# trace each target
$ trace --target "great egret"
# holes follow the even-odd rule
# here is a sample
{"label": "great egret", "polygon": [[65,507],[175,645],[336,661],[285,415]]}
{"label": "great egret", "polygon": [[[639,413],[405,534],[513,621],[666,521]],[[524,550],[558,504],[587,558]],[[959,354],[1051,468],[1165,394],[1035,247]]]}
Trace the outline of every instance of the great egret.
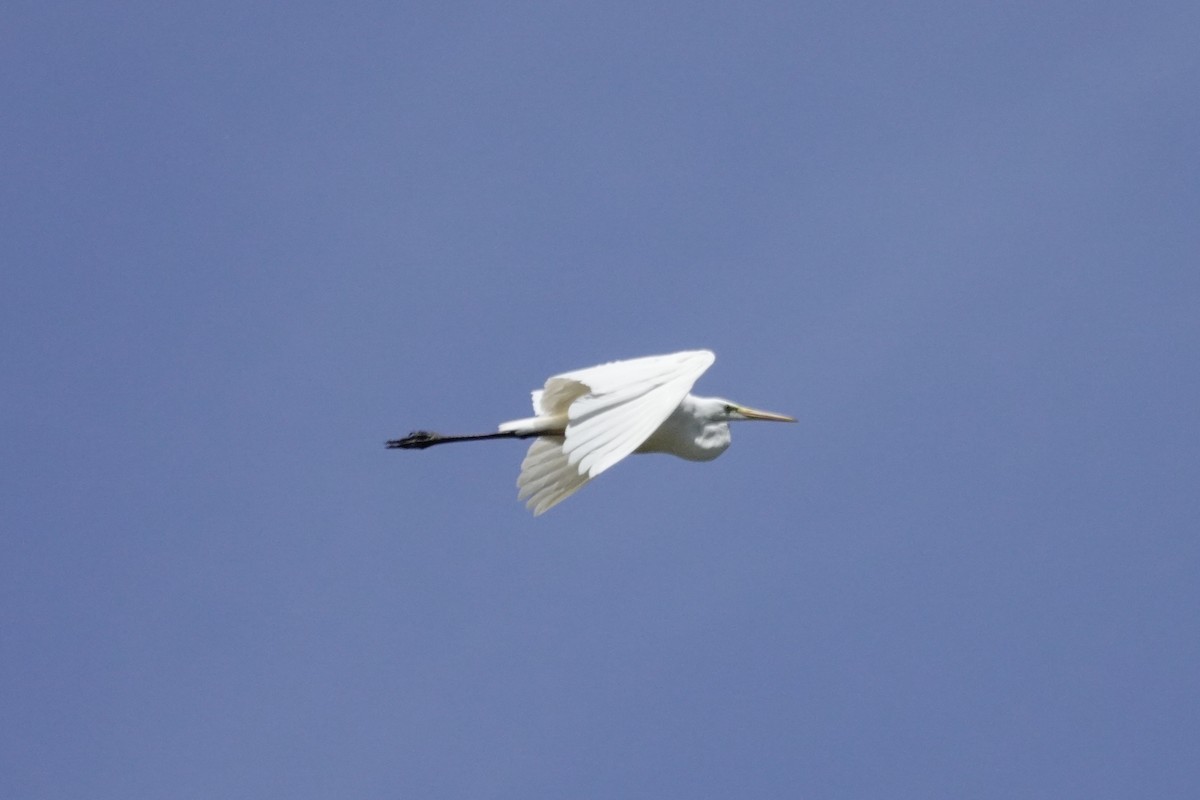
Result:
{"label": "great egret", "polygon": [[719,456],[732,442],[728,422],[738,420],[796,421],[793,417],[748,408],[721,398],[698,397],[688,393],[696,381],[715,361],[715,355],[706,349],[613,362],[555,375],[547,380],[543,389],[531,392],[535,416],[501,423],[497,432],[472,435],[445,435],[419,430],[401,439],[386,442],[387,448],[420,449],[443,443],[508,438],[534,438],[520,469],[518,499],[525,500],[535,516],[542,514],[631,453],[665,452],[691,461],[709,461]]}

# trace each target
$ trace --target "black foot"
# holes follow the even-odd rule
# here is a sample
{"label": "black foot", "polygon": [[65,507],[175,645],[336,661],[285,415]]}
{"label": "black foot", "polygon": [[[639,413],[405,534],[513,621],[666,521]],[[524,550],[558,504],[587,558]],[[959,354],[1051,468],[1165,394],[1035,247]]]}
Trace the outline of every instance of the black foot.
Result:
{"label": "black foot", "polygon": [[389,440],[386,444],[386,448],[415,449],[423,449],[437,443],[442,437],[437,433],[426,431],[414,431],[404,438],[395,440]]}

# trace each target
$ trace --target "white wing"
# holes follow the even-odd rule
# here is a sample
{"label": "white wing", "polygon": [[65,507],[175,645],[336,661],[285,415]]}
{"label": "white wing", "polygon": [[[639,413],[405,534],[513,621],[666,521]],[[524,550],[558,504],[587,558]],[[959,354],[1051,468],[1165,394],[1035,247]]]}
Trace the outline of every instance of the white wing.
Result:
{"label": "white wing", "polygon": [[554,505],[568,497],[588,482],[590,478],[568,463],[567,457],[562,448],[563,437],[541,437],[533,441],[522,464],[518,484],[519,489],[518,500],[527,500],[527,506],[535,515],[539,515]]}
{"label": "white wing", "polygon": [[548,379],[543,390],[533,392],[534,411],[543,416],[566,415],[568,421],[564,437],[541,437],[531,445],[518,478],[519,496],[538,515],[581,488],[588,481],[633,452],[666,420],[716,358],[710,351],[700,350],[615,362],[557,375]]}

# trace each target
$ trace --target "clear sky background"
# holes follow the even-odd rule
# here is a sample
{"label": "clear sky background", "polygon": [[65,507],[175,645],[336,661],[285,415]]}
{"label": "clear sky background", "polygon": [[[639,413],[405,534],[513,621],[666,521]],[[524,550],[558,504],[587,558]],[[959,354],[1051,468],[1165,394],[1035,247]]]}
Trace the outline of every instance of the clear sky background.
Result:
{"label": "clear sky background", "polygon": [[[0,25],[1,219],[0,796],[7,798],[1191,798],[1200,782],[1200,9],[1195,2],[837,3],[13,3]],[[382,442],[416,428],[474,432],[529,413],[528,392],[553,373],[610,360],[705,346],[719,357],[696,391],[798,416],[799,425],[740,424],[726,455],[708,465],[655,456],[630,458],[537,520],[514,499],[522,443],[494,442],[417,452],[385,451]]]}

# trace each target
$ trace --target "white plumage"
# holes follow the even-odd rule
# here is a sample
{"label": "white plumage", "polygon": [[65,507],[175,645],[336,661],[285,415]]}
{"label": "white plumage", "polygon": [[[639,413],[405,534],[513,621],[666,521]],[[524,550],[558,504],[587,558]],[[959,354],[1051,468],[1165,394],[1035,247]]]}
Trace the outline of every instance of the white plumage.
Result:
{"label": "white plumage", "polygon": [[388,443],[389,447],[418,449],[446,442],[499,438],[534,438],[523,462],[518,480],[519,497],[538,516],[624,458],[635,452],[665,452],[696,462],[714,459],[730,445],[729,420],[796,421],[791,417],[747,408],[720,398],[703,398],[688,394],[696,381],[716,361],[713,353],[704,349],[614,362],[559,374],[548,379],[542,389],[531,392],[535,416],[501,423],[497,433],[466,436],[446,436],[422,431]]}
{"label": "white plumage", "polygon": [[[699,377],[716,360],[713,352],[701,350],[615,362],[549,377],[543,389],[532,392],[536,424],[528,427],[534,431],[551,420],[552,425],[562,424],[563,435],[536,439],[526,454],[517,483],[521,498],[537,516],[567,497],[642,445],[678,407]],[[524,419],[500,425],[500,431],[520,430]]]}

